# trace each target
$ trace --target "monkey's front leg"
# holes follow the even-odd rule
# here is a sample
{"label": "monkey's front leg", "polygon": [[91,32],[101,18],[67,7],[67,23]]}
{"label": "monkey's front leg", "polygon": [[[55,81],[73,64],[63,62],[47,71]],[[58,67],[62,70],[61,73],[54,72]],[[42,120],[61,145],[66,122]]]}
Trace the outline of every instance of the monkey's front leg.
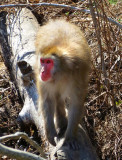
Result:
{"label": "monkey's front leg", "polygon": [[43,102],[42,107],[42,113],[44,118],[44,122],[46,137],[51,144],[55,146],[56,144],[54,140],[54,137],[58,136],[57,135],[56,130],[54,124],[54,114],[55,106],[54,102],[52,102],[50,98],[48,98],[44,101],[46,102]]}
{"label": "monkey's front leg", "polygon": [[63,101],[60,97],[57,97],[56,112],[55,116],[56,118],[56,122],[55,123],[57,131],[57,137],[58,135],[57,140],[59,141],[61,139],[65,132],[67,127],[67,121],[65,109],[65,105]]}
{"label": "monkey's front leg", "polygon": [[65,136],[64,144],[62,145],[68,145],[71,149],[76,150],[80,149],[80,140],[78,136],[78,124],[79,124],[81,119],[83,118],[84,112],[84,108],[83,108],[84,106],[78,102],[75,103],[77,104],[75,104],[71,103],[73,104],[69,107],[68,116],[68,124]]}

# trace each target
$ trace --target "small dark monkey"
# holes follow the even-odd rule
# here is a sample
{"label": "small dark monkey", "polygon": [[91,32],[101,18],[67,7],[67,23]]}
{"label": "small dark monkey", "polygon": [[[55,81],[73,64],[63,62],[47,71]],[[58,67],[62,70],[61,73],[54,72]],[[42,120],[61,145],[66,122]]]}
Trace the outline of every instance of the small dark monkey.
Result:
{"label": "small dark monkey", "polygon": [[[75,150],[79,149],[79,143],[77,138],[78,130],[78,125],[84,115],[85,108],[84,107],[84,101],[86,94],[88,79],[88,74],[90,67],[90,50],[86,41],[82,33],[78,27],[64,20],[60,19],[61,20],[51,20],[45,25],[40,28],[36,38],[36,42],[37,66],[36,72],[37,78],[37,86],[39,94],[39,109],[43,116],[44,120],[45,130],[46,136],[48,140],[52,145],[56,145],[54,138],[57,137],[58,141],[64,135],[64,141],[63,145],[68,145]],[[66,115],[66,101],[68,101],[68,111]]]}

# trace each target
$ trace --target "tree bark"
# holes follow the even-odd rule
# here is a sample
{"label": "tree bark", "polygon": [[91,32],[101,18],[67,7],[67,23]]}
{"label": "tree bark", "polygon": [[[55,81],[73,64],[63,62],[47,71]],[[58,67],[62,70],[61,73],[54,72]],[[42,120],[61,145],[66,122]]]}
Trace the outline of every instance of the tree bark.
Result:
{"label": "tree bark", "polygon": [[43,125],[43,121],[42,117],[38,114],[38,107],[37,105],[38,95],[34,79],[34,74],[33,69],[34,71],[35,57],[35,49],[34,42],[36,33],[39,28],[39,25],[36,19],[30,10],[26,8],[22,8],[24,9],[18,9],[14,14],[10,14],[3,12],[0,13],[0,37],[1,51],[3,55],[5,63],[9,70],[12,78],[13,78],[19,90],[19,92],[24,104],[22,109],[21,112],[20,111],[18,120],[27,125],[31,124],[31,123],[35,124],[40,134],[44,144],[45,144],[46,151],[48,146],[49,156],[51,160],[55,159],[55,157],[58,157],[58,159],[73,160],[97,160],[98,158],[96,153],[90,141],[85,128],[83,125],[79,125],[79,133],[80,133],[79,137],[82,141],[81,145],[81,149],[77,151],[73,151],[71,150],[67,147],[61,147],[61,142],[57,144],[56,148],[52,146],[46,141],[45,140],[45,135]]}

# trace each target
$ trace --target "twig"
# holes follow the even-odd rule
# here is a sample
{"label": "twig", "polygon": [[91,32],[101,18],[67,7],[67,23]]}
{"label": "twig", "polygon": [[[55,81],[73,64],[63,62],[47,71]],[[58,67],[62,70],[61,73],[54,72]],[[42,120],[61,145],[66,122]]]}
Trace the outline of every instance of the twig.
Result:
{"label": "twig", "polygon": [[7,155],[7,156],[17,160],[47,160],[31,153],[22,151],[8,147],[7,147],[0,143],[0,155]]}
{"label": "twig", "polygon": [[10,89],[10,87],[6,88],[7,89],[0,88],[0,93],[4,93],[6,91]]}
{"label": "twig", "polygon": [[[90,10],[84,9],[80,9],[82,8],[66,5],[61,4],[49,3],[36,3],[34,4],[14,4],[0,5],[0,8],[4,8],[8,7],[6,8],[19,7],[27,7],[32,6],[30,7],[35,6],[43,6],[52,7],[61,8],[65,8],[73,10],[77,10],[81,12],[88,13],[86,14],[91,14]],[[119,23],[112,19],[113,18],[107,17],[108,21],[114,24],[115,25],[117,25],[121,30],[122,28],[122,24]],[[101,16],[100,14],[99,16],[103,18],[102,14]],[[94,14],[97,16],[97,13]]]}
{"label": "twig", "polygon": [[110,68],[110,72],[111,72],[117,63],[119,60],[120,62],[120,56],[119,56],[112,67]]}
{"label": "twig", "polygon": [[4,142],[12,139],[17,139],[21,137],[22,138],[27,142],[33,146],[44,158],[45,155],[40,146],[34,141],[30,138],[29,138],[27,134],[22,132],[17,132],[14,134],[9,135],[1,137],[0,138],[0,142]]}
{"label": "twig", "polygon": [[104,95],[105,94],[107,93],[105,92],[102,93],[96,97],[86,104],[88,106],[89,105],[97,99]]}
{"label": "twig", "polygon": [[0,5],[0,8],[5,8],[5,7],[9,8],[16,7],[22,7],[35,6],[46,6],[50,7],[53,6],[51,7],[62,8],[66,8],[74,10],[79,10],[86,13],[90,13],[90,11],[86,9],[80,9],[82,8],[72,6],[60,4],[50,3],[36,3],[32,4],[12,4],[4,5]]}

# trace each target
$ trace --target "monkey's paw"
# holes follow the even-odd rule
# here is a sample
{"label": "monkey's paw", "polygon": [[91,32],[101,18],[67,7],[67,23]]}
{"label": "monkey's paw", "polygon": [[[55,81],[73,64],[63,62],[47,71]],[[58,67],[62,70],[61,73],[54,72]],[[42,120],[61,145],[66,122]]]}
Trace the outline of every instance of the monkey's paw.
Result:
{"label": "monkey's paw", "polygon": [[53,138],[55,139],[56,146],[57,145],[61,147],[66,146],[73,150],[79,150],[81,147],[80,142],[75,138],[74,138],[67,140],[65,138],[61,138],[60,141],[57,137]]}
{"label": "monkey's paw", "polygon": [[80,147],[80,142],[76,139],[72,138],[74,139],[66,140],[64,140],[64,142],[62,146],[68,146],[70,149],[75,150],[79,150],[81,146]]}

